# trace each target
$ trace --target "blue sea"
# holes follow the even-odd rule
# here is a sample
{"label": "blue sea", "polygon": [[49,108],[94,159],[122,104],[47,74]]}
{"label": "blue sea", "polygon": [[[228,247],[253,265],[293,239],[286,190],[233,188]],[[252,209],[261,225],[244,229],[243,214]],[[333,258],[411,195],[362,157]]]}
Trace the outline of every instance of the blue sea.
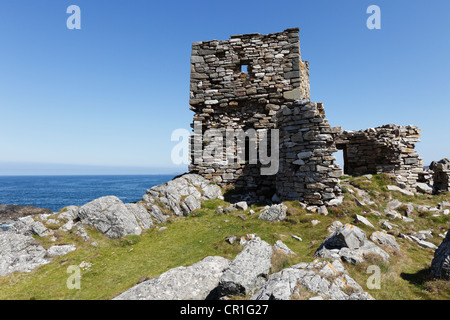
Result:
{"label": "blue sea", "polygon": [[36,207],[47,208],[55,212],[66,206],[71,205],[81,206],[97,198],[104,196],[113,195],[127,203],[141,200],[147,189],[159,184],[167,182],[173,179],[176,175],[103,175],[95,176],[92,175],[88,176],[0,176],[0,204],[32,205]]}

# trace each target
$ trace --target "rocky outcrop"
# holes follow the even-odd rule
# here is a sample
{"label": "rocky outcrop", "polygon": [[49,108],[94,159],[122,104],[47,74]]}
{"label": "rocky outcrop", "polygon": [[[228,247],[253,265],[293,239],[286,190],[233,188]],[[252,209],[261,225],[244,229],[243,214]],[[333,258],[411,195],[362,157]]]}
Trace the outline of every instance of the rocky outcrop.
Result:
{"label": "rocky outcrop", "polygon": [[178,216],[186,216],[196,209],[201,208],[201,201],[210,199],[223,198],[221,188],[203,177],[196,174],[185,174],[166,183],[150,188],[142,198],[142,202],[148,206],[155,204],[161,204]]}
{"label": "rocky outcrop", "polygon": [[50,235],[51,231],[40,222],[35,220],[32,216],[26,216],[18,219],[10,229],[10,231],[20,234],[30,236],[37,235],[40,237],[44,237]]}
{"label": "rocky outcrop", "polygon": [[218,297],[253,294],[265,281],[271,267],[272,248],[271,245],[257,237],[248,242],[244,248],[236,257],[222,275],[216,293]]}
{"label": "rocky outcrop", "polygon": [[137,285],[118,296],[114,300],[205,300],[217,286],[224,270],[229,266],[230,260],[220,257],[207,257],[202,260],[188,267],[178,267],[170,270],[153,279],[145,281]]}
{"label": "rocky outcrop", "polygon": [[271,221],[281,221],[285,219],[286,218],[287,206],[283,204],[278,204],[270,206],[266,206],[261,214],[260,214],[258,218],[261,219]]}
{"label": "rocky outcrop", "polygon": [[319,295],[314,298],[337,300],[373,300],[370,294],[364,291],[360,285],[350,277],[340,261],[336,260],[332,263],[316,260],[310,263],[301,263],[285,269],[277,273],[272,274],[262,288],[256,294],[251,297],[251,300],[281,300],[302,299],[304,295]]}
{"label": "rocky outcrop", "polygon": [[385,261],[389,261],[389,254],[377,246],[372,242],[368,241],[365,232],[359,228],[350,224],[346,224],[341,226],[337,224],[333,233],[329,236],[326,239],[319,247],[314,255],[316,257],[328,258],[333,259],[337,259],[354,264],[360,263],[364,260],[364,256],[368,254],[375,254],[381,256]]}
{"label": "rocky outcrop", "polygon": [[450,280],[450,234],[449,230],[444,240],[436,250],[431,265],[431,272],[433,276],[447,280]]}
{"label": "rocky outcrop", "polygon": [[78,216],[85,225],[93,226],[100,232],[111,238],[119,238],[123,236],[132,234],[137,235],[141,234],[142,230],[137,221],[134,210],[130,211],[127,207],[121,200],[114,196],[106,196],[92,201],[80,208],[78,212]]}
{"label": "rocky outcrop", "polygon": [[53,212],[49,209],[41,208],[30,206],[10,205],[6,205],[0,204],[0,224],[5,223],[9,223],[16,220],[21,217],[24,217],[32,215],[41,214],[50,214]]}
{"label": "rocky outcrop", "polygon": [[8,231],[0,233],[0,276],[4,276],[14,272],[29,272],[38,266],[46,264],[51,260],[46,258],[46,251],[42,246],[35,242],[31,236],[24,235]]}

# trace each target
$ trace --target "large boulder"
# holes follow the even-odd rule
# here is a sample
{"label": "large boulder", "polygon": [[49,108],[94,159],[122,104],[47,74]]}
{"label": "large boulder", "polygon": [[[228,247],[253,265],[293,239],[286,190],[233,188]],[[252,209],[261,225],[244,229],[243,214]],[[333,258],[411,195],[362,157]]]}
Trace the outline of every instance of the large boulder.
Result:
{"label": "large boulder", "polygon": [[105,196],[92,201],[79,208],[78,215],[83,224],[96,227],[95,228],[100,232],[111,238],[119,238],[126,235],[141,235],[142,229],[139,225],[133,210],[132,213],[121,200],[114,196]]}
{"label": "large boulder", "polygon": [[208,180],[197,174],[193,174],[189,173],[175,178],[169,182],[155,186],[149,189],[143,197],[142,200],[145,204],[162,204],[176,215],[181,216],[187,216],[193,211],[201,207],[201,201],[206,200],[219,198],[223,199],[221,188],[217,185],[213,184]]}
{"label": "large boulder", "polygon": [[265,279],[269,272],[271,267],[272,247],[271,245],[257,237],[248,242],[244,248],[235,258],[230,265],[224,272],[221,278],[217,291],[218,297],[238,295],[244,295],[251,294],[259,288],[266,281]]}
{"label": "large boulder", "polygon": [[356,226],[350,224],[346,224],[341,226],[337,225],[333,233],[327,237],[314,254],[315,257],[319,257],[331,259],[340,259],[343,261],[355,264],[361,263],[364,259],[364,255],[372,254],[379,255],[384,261],[389,262],[389,254],[367,239],[365,232]]}
{"label": "large boulder", "polygon": [[433,276],[447,280],[450,280],[450,229],[443,241],[440,245],[436,250],[431,265],[431,272]]}
{"label": "large boulder", "polygon": [[216,257],[207,257],[200,261],[188,267],[178,267],[170,270],[153,279],[142,282],[116,297],[114,300],[203,300],[207,298],[217,286],[225,268],[229,267],[230,261],[224,258],[215,256]]}
{"label": "large boulder", "polygon": [[46,258],[46,250],[40,245],[36,243],[32,237],[12,232],[0,232],[0,276],[5,276],[14,272],[28,272],[41,265],[48,264],[51,260]]}
{"label": "large boulder", "polygon": [[271,221],[281,221],[285,219],[286,218],[287,206],[283,204],[274,204],[276,205],[266,206],[263,211],[259,216],[258,218],[261,219]]}
{"label": "large boulder", "polygon": [[336,260],[332,263],[316,260],[310,263],[301,263],[285,269],[277,273],[272,274],[262,288],[255,294],[251,298],[251,300],[281,300],[304,299],[314,296],[317,298],[335,300],[374,300],[368,293],[363,291],[363,288],[350,277],[340,261]]}

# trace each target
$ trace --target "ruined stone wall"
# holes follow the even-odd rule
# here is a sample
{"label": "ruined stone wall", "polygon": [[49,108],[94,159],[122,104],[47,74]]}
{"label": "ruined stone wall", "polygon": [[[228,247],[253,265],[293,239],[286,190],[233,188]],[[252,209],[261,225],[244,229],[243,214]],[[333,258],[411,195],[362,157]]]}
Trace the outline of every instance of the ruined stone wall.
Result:
{"label": "ruined stone wall", "polygon": [[340,128],[333,128],[327,122],[322,104],[304,100],[289,104],[276,112],[280,130],[280,168],[276,178],[276,185],[277,193],[282,200],[298,200],[317,205],[325,204],[341,195],[338,177],[342,176],[342,170],[335,162],[336,158],[332,154],[337,151],[334,140],[340,132]]}
{"label": "ruined stone wall", "polygon": [[435,192],[437,193],[450,191],[450,160],[445,158],[441,160],[434,164],[433,169],[433,184]]}
{"label": "ruined stone wall", "polygon": [[357,131],[344,131],[336,140],[337,148],[344,150],[344,170],[346,174],[353,175],[388,173],[395,175],[398,182],[408,188],[414,189],[416,185],[419,175],[423,170],[423,162],[414,148],[420,137],[420,129],[415,126],[400,126],[389,124],[380,127]]}
{"label": "ruined stone wall", "polygon": [[[309,99],[309,64],[301,60],[298,29],[288,29],[283,32],[265,35],[256,34],[236,35],[225,41],[214,40],[192,43],[190,94],[190,109],[195,112],[194,122],[201,122],[203,128],[192,136],[191,145],[203,135],[207,129],[215,128],[222,131],[225,137],[225,129],[273,129],[277,127],[276,112],[288,102],[300,99]],[[253,188],[264,185],[273,187],[275,176],[260,176],[260,165],[219,162],[209,163],[202,158],[202,150],[192,148],[192,157],[200,161],[192,161],[189,170],[198,173],[221,185],[234,184],[238,187]],[[202,141],[203,145],[210,142]]]}

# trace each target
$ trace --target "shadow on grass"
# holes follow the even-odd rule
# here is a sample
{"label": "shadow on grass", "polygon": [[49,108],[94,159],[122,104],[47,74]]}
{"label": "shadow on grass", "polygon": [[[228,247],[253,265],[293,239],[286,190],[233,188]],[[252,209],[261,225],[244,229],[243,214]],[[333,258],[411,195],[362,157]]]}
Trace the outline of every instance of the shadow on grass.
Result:
{"label": "shadow on grass", "polygon": [[429,281],[433,280],[429,267],[425,269],[419,270],[418,272],[414,273],[402,273],[400,274],[401,278],[409,282],[414,285],[419,286],[423,286]]}

